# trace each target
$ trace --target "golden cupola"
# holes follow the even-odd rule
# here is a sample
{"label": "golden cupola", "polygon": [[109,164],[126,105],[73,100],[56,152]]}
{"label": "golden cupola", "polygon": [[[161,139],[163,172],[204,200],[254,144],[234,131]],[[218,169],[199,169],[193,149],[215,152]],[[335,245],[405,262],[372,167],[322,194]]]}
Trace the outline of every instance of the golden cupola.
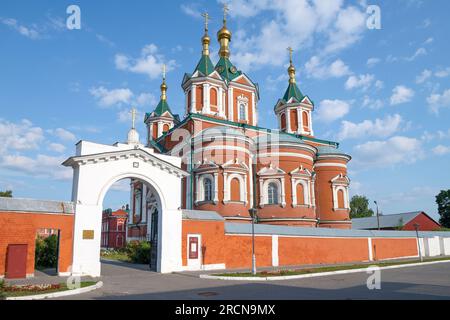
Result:
{"label": "golden cupola", "polygon": [[227,28],[226,23],[227,21],[226,16],[229,9],[228,8],[226,4],[225,4],[223,9],[224,11],[223,23],[223,27],[218,31],[217,35],[220,46],[219,55],[220,57],[229,58],[230,54],[229,44],[231,41],[232,33]]}

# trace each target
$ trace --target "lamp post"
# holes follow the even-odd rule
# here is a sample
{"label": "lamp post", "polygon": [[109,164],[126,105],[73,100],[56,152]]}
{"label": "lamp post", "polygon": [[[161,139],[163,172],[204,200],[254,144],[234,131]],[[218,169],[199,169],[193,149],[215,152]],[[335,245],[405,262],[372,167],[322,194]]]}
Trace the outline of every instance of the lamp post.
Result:
{"label": "lamp post", "polygon": [[416,223],[412,226],[414,226],[416,233],[417,240],[418,244],[419,255],[420,257],[420,261],[423,262],[423,258],[421,249],[419,236],[418,232],[420,225],[421,224]]}
{"label": "lamp post", "polygon": [[379,211],[377,201],[374,201],[374,202],[376,205],[377,211],[376,209],[377,221],[377,229],[380,230],[380,226],[379,215]]}
{"label": "lamp post", "polygon": [[252,274],[255,275],[256,275],[256,265],[255,246],[255,239],[254,224],[255,222],[257,209],[256,208],[252,208],[248,210],[250,214],[252,219]]}

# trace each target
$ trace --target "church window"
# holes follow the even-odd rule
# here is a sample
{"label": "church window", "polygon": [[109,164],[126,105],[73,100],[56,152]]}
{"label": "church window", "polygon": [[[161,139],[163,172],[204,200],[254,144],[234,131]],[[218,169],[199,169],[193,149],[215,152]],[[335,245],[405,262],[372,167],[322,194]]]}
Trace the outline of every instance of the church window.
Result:
{"label": "church window", "polygon": [[246,108],[245,104],[241,103],[239,106],[239,120],[246,120]]}
{"label": "church window", "polygon": [[278,198],[278,186],[274,183],[270,183],[268,186],[268,204],[277,204],[279,203]]}
{"label": "church window", "polygon": [[339,189],[337,193],[338,207],[339,209],[343,209],[345,208],[344,197],[344,191],[341,189]]}
{"label": "church window", "polygon": [[204,192],[204,201],[212,201],[212,188],[213,188],[211,179],[209,178],[205,178],[203,182]]}

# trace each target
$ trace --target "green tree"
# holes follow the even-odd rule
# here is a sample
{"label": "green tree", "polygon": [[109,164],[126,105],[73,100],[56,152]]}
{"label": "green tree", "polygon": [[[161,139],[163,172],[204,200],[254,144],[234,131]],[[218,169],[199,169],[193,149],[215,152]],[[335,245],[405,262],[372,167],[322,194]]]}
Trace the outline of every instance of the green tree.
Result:
{"label": "green tree", "polygon": [[12,198],[12,192],[11,190],[7,190],[5,191],[0,191],[0,197],[7,197]]}
{"label": "green tree", "polygon": [[449,228],[450,228],[450,189],[448,190],[441,190],[441,191],[436,197],[436,202],[438,205],[438,212],[440,216],[440,220],[439,221],[442,227]]}
{"label": "green tree", "polygon": [[370,217],[374,215],[374,214],[373,210],[369,208],[369,202],[368,198],[364,196],[355,195],[351,198],[350,205],[350,217],[351,219],[355,218]]}

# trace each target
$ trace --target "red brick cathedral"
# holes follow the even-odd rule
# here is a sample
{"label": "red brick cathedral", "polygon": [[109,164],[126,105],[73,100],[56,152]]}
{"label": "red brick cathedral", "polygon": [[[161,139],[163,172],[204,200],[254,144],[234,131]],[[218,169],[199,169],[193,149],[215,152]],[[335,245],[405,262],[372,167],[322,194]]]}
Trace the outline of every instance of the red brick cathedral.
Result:
{"label": "red brick cathedral", "polygon": [[[216,34],[220,45],[218,62],[214,65],[209,56],[210,39],[207,22],[202,40],[202,54],[193,72],[185,74],[181,84],[185,95],[185,114],[182,119],[170,111],[164,74],[161,89],[161,98],[154,111],[147,113],[144,120],[147,127],[147,144],[157,152],[179,156],[183,158],[183,169],[191,173],[183,182],[183,209],[214,211],[221,215],[228,221],[247,223],[251,222],[250,208],[256,208],[257,223],[350,229],[352,224],[349,218],[349,205],[347,165],[351,157],[341,152],[338,143],[319,139],[314,136],[313,123],[314,104],[308,96],[303,94],[297,85],[291,50],[288,70],[289,80],[285,94],[275,103],[274,112],[278,121],[279,129],[269,129],[258,126],[259,86],[233,64],[230,58],[230,44],[232,36],[224,17],[223,26]],[[131,202],[128,239],[150,237],[147,227],[156,208],[154,196],[146,185],[138,181],[131,181]]]}

